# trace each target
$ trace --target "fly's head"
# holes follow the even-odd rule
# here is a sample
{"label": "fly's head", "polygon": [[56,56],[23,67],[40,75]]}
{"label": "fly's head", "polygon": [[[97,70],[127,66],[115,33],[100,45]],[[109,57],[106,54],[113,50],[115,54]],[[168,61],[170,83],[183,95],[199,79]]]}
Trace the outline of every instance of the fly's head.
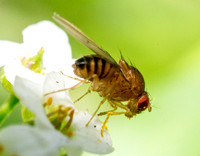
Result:
{"label": "fly's head", "polygon": [[139,99],[137,103],[137,109],[138,113],[139,113],[147,109],[148,107],[148,111],[151,112],[152,108],[151,103],[150,105],[148,94],[145,92]]}
{"label": "fly's head", "polygon": [[141,96],[138,97],[140,98],[136,98],[130,99],[127,105],[127,107],[128,107],[130,111],[126,111],[128,112],[125,114],[128,118],[130,118],[136,115],[137,114],[138,114],[147,109],[149,110],[147,111],[151,112],[152,108],[152,104],[151,106],[148,95],[145,91]]}

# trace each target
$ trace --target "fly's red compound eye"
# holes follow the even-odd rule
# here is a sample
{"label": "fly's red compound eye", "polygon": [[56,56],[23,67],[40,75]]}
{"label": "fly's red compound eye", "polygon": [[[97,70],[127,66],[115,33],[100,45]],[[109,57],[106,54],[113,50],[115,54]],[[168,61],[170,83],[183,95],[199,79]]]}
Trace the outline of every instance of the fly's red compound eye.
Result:
{"label": "fly's red compound eye", "polygon": [[138,101],[138,110],[141,111],[145,110],[148,106],[149,104],[149,99],[147,95],[143,95],[143,97],[142,95]]}

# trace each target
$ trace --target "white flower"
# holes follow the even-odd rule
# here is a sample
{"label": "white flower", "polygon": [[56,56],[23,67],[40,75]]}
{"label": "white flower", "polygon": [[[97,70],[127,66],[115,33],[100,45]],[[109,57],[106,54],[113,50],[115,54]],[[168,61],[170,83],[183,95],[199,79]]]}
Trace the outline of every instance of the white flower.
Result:
{"label": "white flower", "polygon": [[[34,126],[27,125],[23,125],[10,126],[0,131],[0,155],[36,156],[59,155],[59,149],[62,147],[66,149],[68,155],[80,155],[82,151],[103,154],[109,153],[113,151],[112,143],[107,130],[104,131],[104,137],[101,136],[101,128],[102,124],[98,118],[96,117],[91,121],[88,127],[85,126],[91,117],[89,113],[85,111],[78,111],[75,107],[70,98],[67,91],[60,92],[46,96],[43,95],[52,91],[71,87],[76,81],[70,79],[66,79],[62,74],[54,72],[46,75],[42,75],[34,72],[21,65],[21,58],[29,56],[33,56],[43,47],[45,50],[43,60],[46,73],[52,71],[59,71],[61,70],[68,75],[72,75],[72,71],[71,67],[72,61],[70,48],[67,37],[63,31],[59,29],[53,24],[47,21],[43,21],[35,25],[30,26],[23,31],[24,43],[20,44],[7,41],[0,41],[0,62],[1,62],[0,66],[5,65],[4,70],[5,70],[6,78],[13,84],[13,89],[15,93],[20,100],[20,103],[30,110],[34,115]],[[50,118],[57,114],[63,116],[62,112],[66,113],[62,119],[59,126]],[[61,108],[62,113],[59,113],[58,108]],[[70,127],[66,125],[71,122]],[[52,98],[52,102],[47,102]]]}
{"label": "white flower", "polygon": [[15,126],[10,126],[0,131],[0,155],[3,156],[15,156],[13,155],[20,156],[59,156],[59,151],[58,149],[62,146],[67,144],[67,138],[62,136],[59,132],[50,130],[43,130],[36,127],[33,127],[25,125],[13,125]]}
{"label": "white flower", "polygon": [[[71,54],[71,48],[68,42],[68,38],[66,34],[63,30],[59,28],[53,23],[49,21],[43,21],[36,24],[27,27],[23,32],[23,43],[16,43],[9,41],[0,41],[0,67],[4,65],[5,74],[8,80],[13,84],[16,75],[20,75],[20,76],[36,82],[40,82],[42,78],[29,69],[22,66],[22,62],[24,58],[26,59],[36,55],[38,51],[42,48],[44,49],[43,60],[43,65],[46,73],[53,71],[61,71],[61,70],[69,75],[74,75],[72,69],[68,70],[71,66],[73,61]],[[73,85],[77,82],[73,81]]]}
{"label": "white flower", "polygon": [[[68,153],[69,151],[68,155],[74,153],[74,150],[79,153],[83,150],[89,152],[103,154],[109,153],[113,151],[112,143],[109,135],[107,130],[104,131],[104,137],[102,137],[100,133],[102,124],[98,118],[96,117],[92,120],[88,127],[85,126],[91,117],[89,113],[85,111],[79,111],[75,109],[73,104],[70,99],[67,92],[60,92],[50,95],[53,98],[52,107],[55,107],[59,105],[67,108],[71,107],[75,111],[73,119],[70,127],[66,134],[63,134],[56,130],[50,122],[43,110],[43,105],[47,98],[43,96],[46,91],[51,91],[55,89],[60,89],[66,86],[65,85],[60,73],[50,73],[44,82],[43,86],[34,83],[28,80],[18,77],[16,78],[14,86],[14,90],[17,96],[20,100],[22,104],[32,112],[34,113],[35,117],[35,125],[31,127],[32,126],[11,126],[5,129],[0,132],[0,146],[3,150],[2,151],[3,155],[15,154],[21,156],[33,156],[31,155],[46,156],[51,154],[49,153],[58,153],[60,147],[65,147]],[[45,85],[51,84],[52,88]]]}

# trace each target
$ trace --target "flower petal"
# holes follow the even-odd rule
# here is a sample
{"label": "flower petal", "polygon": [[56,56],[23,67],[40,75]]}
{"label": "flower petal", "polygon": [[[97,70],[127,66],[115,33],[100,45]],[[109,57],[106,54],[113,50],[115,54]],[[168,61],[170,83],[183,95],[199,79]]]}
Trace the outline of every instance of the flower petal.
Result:
{"label": "flower petal", "polygon": [[9,41],[0,41],[0,67],[4,65],[5,65],[18,56],[19,56],[19,55],[22,51],[23,53],[22,46],[23,45]]}
{"label": "flower petal", "polygon": [[43,105],[43,97],[42,86],[39,85],[32,82],[32,81],[18,77],[16,77],[13,89],[15,93],[20,100],[21,104],[22,104],[27,108],[33,113],[35,114],[36,118],[35,122],[37,126],[42,128],[44,127],[53,129],[53,127],[44,113],[42,103]]}
{"label": "flower petal", "polygon": [[52,71],[57,71],[64,70],[66,66],[66,64],[70,63],[72,56],[71,52],[71,48],[68,42],[68,38],[65,32],[53,23],[49,21],[43,21],[36,24],[29,26],[23,31],[24,45],[28,51],[37,52],[39,51],[41,47],[43,47],[45,52],[43,58],[43,62],[45,67],[47,67],[47,72]]}
{"label": "flower petal", "polygon": [[36,73],[21,65],[20,61],[16,60],[14,60],[8,64],[4,67],[5,75],[8,81],[12,84],[14,84],[14,83],[16,76],[22,77],[22,78],[26,79],[31,80],[31,81],[41,85],[42,84],[44,80],[44,76],[40,75],[42,74]]}
{"label": "flower petal", "polygon": [[1,131],[0,132],[0,145],[2,148],[2,156],[14,155],[27,156],[55,156],[59,156],[59,148],[67,144],[68,144],[68,139],[59,132],[57,131],[47,130],[43,130],[29,126],[19,126],[15,125],[17,126],[12,126],[5,128]]}
{"label": "flower petal", "polygon": [[96,153],[101,154],[105,154],[110,153],[114,150],[112,146],[112,142],[107,129],[103,132],[104,137],[101,136],[101,130],[102,124],[98,118],[99,117],[95,116],[88,126],[89,127],[86,127],[86,123],[88,122],[91,117],[91,115],[87,112],[85,111],[75,112],[72,124],[73,133],[74,133],[71,139],[71,143],[70,144],[74,146],[79,146],[84,150],[88,152]]}
{"label": "flower petal", "polygon": [[[55,91],[61,90],[62,89],[66,89],[65,86],[65,80],[64,76],[60,73],[54,72],[50,72],[52,73],[48,73],[44,82],[43,89],[43,93],[49,93]],[[74,107],[74,105],[69,96],[69,95],[68,91],[58,91],[60,92],[50,94],[50,95],[44,97],[45,101],[46,101],[48,97],[52,97],[53,101],[52,105],[58,105],[58,104],[67,106],[71,106]]]}

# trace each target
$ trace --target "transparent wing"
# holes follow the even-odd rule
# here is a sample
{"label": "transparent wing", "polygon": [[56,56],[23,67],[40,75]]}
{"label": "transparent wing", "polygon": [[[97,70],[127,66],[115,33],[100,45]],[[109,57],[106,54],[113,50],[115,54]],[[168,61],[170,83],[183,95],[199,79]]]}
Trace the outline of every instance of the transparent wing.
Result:
{"label": "transparent wing", "polygon": [[55,13],[54,12],[53,19],[61,25],[67,33],[68,33],[83,44],[84,45],[88,47],[90,49],[97,54],[101,56],[105,59],[110,63],[114,65],[117,65],[116,61],[112,58],[110,54],[99,46],[93,41],[85,34],[79,29],[71,23],[57,14]]}

